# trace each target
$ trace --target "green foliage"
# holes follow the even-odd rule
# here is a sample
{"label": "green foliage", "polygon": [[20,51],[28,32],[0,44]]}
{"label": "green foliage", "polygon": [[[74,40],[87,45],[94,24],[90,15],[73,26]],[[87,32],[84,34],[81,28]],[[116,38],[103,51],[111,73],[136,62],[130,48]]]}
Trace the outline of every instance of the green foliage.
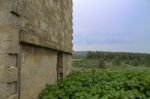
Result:
{"label": "green foliage", "polygon": [[65,79],[59,82],[58,83],[58,84],[53,86],[49,85],[48,85],[44,91],[43,90],[40,96],[40,99],[149,99],[150,97],[150,72],[149,68],[147,69],[130,69],[124,70],[120,69],[116,70],[111,69],[99,70],[92,70],[84,72],[80,72],[74,73],[69,76]]}
{"label": "green foliage", "polygon": [[99,68],[105,68],[105,61],[102,59],[100,59],[98,65]]}
{"label": "green foliage", "polygon": [[131,62],[133,66],[138,66],[139,64],[138,60],[137,59],[133,59],[135,60],[131,60],[133,61]]}
{"label": "green foliage", "polygon": [[76,51],[74,52],[73,53],[73,58],[76,59],[85,59],[88,52],[89,51]]}
{"label": "green foliage", "polygon": [[93,59],[73,59],[73,63],[72,61],[73,66],[79,68],[79,67],[86,68],[93,68],[98,66],[98,62],[100,61]]}
{"label": "green foliage", "polygon": [[122,64],[125,64],[131,66],[140,66],[138,65],[146,66],[146,67],[150,66],[150,54],[138,53],[129,53],[125,52],[127,53],[123,52],[88,52],[87,55],[86,59],[93,59],[98,60],[103,59],[107,62],[112,63],[113,66],[118,66]]}
{"label": "green foliage", "polygon": [[121,64],[121,60],[120,62],[119,58],[117,58],[112,61],[112,62],[114,66],[120,66]]}

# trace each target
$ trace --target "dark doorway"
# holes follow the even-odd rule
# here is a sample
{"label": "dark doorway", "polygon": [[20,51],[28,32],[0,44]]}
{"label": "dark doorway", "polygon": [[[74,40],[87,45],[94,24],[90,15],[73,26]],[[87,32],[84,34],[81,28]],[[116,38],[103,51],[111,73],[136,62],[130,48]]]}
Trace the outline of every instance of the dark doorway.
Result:
{"label": "dark doorway", "polygon": [[63,77],[63,53],[61,52],[59,52],[57,56],[57,81],[61,80]]}

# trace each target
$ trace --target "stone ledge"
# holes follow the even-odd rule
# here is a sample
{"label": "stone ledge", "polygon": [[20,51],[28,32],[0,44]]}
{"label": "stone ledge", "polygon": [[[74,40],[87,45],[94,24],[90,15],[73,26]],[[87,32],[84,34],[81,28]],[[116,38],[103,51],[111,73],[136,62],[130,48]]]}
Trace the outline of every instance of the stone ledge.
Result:
{"label": "stone ledge", "polygon": [[33,33],[27,32],[22,30],[20,36],[20,42],[26,43],[29,44],[41,47],[43,47],[55,50],[61,51],[72,54],[73,50],[71,48],[72,48],[72,44],[71,46],[70,45],[67,45],[71,47],[69,47],[69,48],[64,46],[62,48],[62,42],[58,41],[60,42],[54,42],[50,39],[45,39]]}

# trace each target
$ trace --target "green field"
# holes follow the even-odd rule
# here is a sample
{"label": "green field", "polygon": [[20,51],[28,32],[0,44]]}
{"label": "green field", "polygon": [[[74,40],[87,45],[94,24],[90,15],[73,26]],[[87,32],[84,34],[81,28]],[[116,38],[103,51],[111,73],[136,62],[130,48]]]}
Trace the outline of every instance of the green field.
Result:
{"label": "green field", "polygon": [[72,74],[63,80],[61,81],[56,85],[48,85],[46,89],[41,93],[40,98],[41,99],[150,99],[150,72],[149,68],[134,68],[130,69],[100,69],[94,70],[96,69],[91,70],[87,70],[80,72],[76,72]]}
{"label": "green field", "polygon": [[47,85],[46,89],[42,91],[40,95],[40,99],[150,99],[150,54],[132,53],[122,53],[102,52],[79,52],[72,58],[74,58],[72,63],[73,63],[74,70],[72,74],[71,74],[63,80],[59,81],[57,85]]}

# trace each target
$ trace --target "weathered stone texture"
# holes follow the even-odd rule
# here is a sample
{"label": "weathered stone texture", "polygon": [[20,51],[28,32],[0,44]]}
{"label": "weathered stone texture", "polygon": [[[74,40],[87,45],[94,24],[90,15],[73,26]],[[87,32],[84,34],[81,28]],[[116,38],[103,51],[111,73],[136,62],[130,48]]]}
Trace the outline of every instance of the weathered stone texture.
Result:
{"label": "weathered stone texture", "polygon": [[21,61],[21,99],[37,99],[38,96],[42,89],[44,89],[46,84],[52,84],[56,83],[57,79],[57,73],[56,69],[57,63],[57,53],[56,51],[52,51],[50,50],[37,47],[35,47],[27,45],[23,45],[22,48],[23,50],[21,56],[22,56]]}
{"label": "weathered stone texture", "polygon": [[46,47],[67,52],[72,52],[72,1],[70,0],[20,0],[19,3],[18,13],[22,16],[20,17],[21,23],[21,30],[22,28],[21,35],[21,41]]}
{"label": "weathered stone texture", "polygon": [[64,77],[68,75],[68,73],[69,75],[71,71],[72,73],[72,56],[69,54],[65,54],[64,52],[63,59],[63,67]]}
{"label": "weathered stone texture", "polygon": [[[72,39],[72,0],[0,0],[0,99],[18,99],[20,96],[20,99],[37,99],[39,94],[46,84],[54,84],[58,79],[59,73],[64,76],[68,75],[71,71],[71,67]],[[60,53],[63,55],[62,59],[62,62],[59,62],[58,57]],[[62,66],[58,72],[58,64]]]}
{"label": "weathered stone texture", "polygon": [[[0,0],[0,99],[8,99],[6,98],[12,99],[14,98],[10,98],[16,96],[17,96],[17,92],[18,76],[17,59],[17,55],[19,52],[19,31],[16,25],[16,19],[10,12],[13,8],[14,2],[15,4],[14,0]],[[15,99],[17,99],[16,97]]]}

